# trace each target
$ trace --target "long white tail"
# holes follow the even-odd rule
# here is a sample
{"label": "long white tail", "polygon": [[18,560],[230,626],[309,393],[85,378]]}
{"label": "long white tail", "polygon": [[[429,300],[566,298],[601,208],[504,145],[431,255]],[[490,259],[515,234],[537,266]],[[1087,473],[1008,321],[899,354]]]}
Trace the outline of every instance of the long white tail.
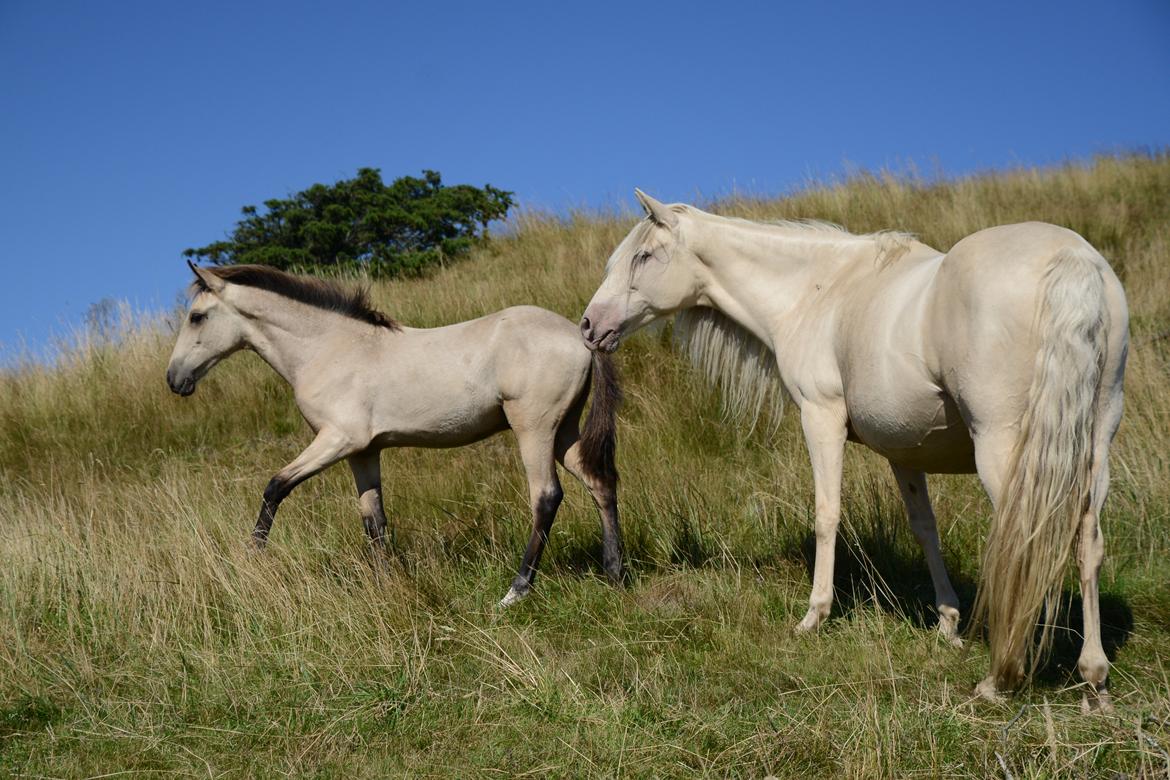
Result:
{"label": "long white tail", "polygon": [[987,619],[992,675],[998,689],[1013,689],[1033,673],[1037,662],[1051,644],[1051,624],[1046,620],[1038,646],[1032,640],[1042,611],[1055,616],[1066,565],[1089,501],[1096,401],[1105,357],[1108,323],[1103,280],[1095,253],[1087,249],[1062,251],[1051,262],[1045,274],[1037,323],[1040,344],[1019,437],[992,521],[983,567],[984,579],[974,607],[975,626]]}

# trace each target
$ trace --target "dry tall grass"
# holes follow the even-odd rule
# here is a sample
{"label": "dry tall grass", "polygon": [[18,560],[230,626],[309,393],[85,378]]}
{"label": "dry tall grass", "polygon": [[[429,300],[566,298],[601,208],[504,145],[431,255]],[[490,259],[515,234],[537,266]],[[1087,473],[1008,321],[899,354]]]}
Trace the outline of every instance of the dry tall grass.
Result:
{"label": "dry tall grass", "polygon": [[[851,447],[846,464],[846,512],[834,618],[814,637],[790,633],[807,602],[812,482],[794,414],[776,432],[740,430],[720,421],[719,402],[671,350],[667,331],[641,334],[623,352],[627,400],[620,428],[621,505],[634,581],[627,591],[611,590],[599,575],[600,548],[593,509],[583,492],[570,485],[533,598],[505,614],[494,611],[527,535],[526,495],[518,455],[507,435],[454,451],[390,451],[383,460],[396,564],[384,575],[370,567],[348,473],[338,468],[300,487],[281,509],[267,554],[255,557],[244,546],[262,486],[310,440],[284,384],[254,356],[238,356],[215,371],[192,399],[173,397],[162,379],[172,337],[163,321],[139,322],[114,343],[84,342],[51,367],[27,365],[0,378],[0,774],[77,777],[118,772],[219,775],[890,776],[1097,776],[1113,770],[1152,777],[1170,772],[1170,527],[1170,157],[1163,153],[936,183],[869,175],[779,200],[742,198],[716,205],[720,211],[755,218],[816,217],[860,231],[903,228],[941,249],[986,225],[1039,218],[1079,230],[1112,261],[1129,293],[1133,326],[1126,415],[1113,456],[1114,485],[1104,518],[1107,549],[1102,600],[1117,715],[1082,718],[1074,685],[1078,613],[1061,617],[1055,654],[1034,688],[999,706],[972,701],[969,693],[988,665],[984,647],[961,653],[935,641],[929,578],[881,459]],[[387,312],[412,325],[433,325],[528,301],[577,317],[598,281],[604,260],[632,223],[632,217],[525,215],[489,249],[428,279],[375,285],[374,296]],[[973,477],[932,480],[945,552],[966,607],[973,594],[989,508]]]}

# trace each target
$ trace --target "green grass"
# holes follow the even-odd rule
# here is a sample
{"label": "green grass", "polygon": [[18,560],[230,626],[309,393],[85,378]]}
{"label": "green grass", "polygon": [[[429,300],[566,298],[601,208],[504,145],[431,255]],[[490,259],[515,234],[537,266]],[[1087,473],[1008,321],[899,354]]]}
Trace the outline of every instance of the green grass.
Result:
{"label": "green grass", "polygon": [[[1166,776],[1170,735],[1170,159],[1162,153],[936,183],[866,176],[777,200],[741,199],[716,205],[719,211],[757,218],[816,217],[861,230],[908,229],[941,250],[983,226],[1035,218],[1067,225],[1090,239],[1115,265],[1129,293],[1133,327],[1126,414],[1113,454],[1113,485],[1104,520],[1107,548],[1102,600],[1116,714],[1082,716],[1074,664],[1079,647],[1075,577],[1053,657],[1033,686],[1001,705],[972,700],[971,690],[987,669],[986,647],[949,648],[933,632],[930,580],[883,460],[857,446],[849,449],[833,618],[813,637],[791,633],[808,604],[812,484],[793,410],[772,434],[723,422],[718,399],[670,349],[668,330],[641,333],[620,352],[627,397],[620,428],[621,507],[633,582],[617,591],[601,578],[598,523],[583,489],[569,483],[533,597],[505,613],[496,611],[528,535],[526,492],[518,455],[509,435],[451,451],[389,450],[382,459],[395,551],[388,572],[370,563],[348,471],[338,467],[300,487],[282,507],[267,554],[251,555],[245,545],[262,487],[310,438],[283,383],[253,355],[237,356],[214,372],[192,399],[172,397],[162,380],[172,337],[162,321],[136,323],[118,343],[83,341],[52,366],[26,365],[0,376],[0,775],[78,777],[118,773],[205,776],[488,776],[1003,777],[1031,777]],[[373,293],[384,309],[411,325],[434,325],[529,301],[578,317],[631,218],[581,215],[563,221],[531,214],[489,249],[428,279],[378,284]],[[967,608],[974,593],[990,508],[974,477],[942,477],[931,481],[946,559]]]}

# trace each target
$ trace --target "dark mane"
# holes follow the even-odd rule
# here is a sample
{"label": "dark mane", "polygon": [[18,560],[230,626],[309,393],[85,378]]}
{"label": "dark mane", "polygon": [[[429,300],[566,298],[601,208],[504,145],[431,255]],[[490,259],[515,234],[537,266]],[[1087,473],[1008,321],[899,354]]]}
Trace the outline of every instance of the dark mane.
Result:
{"label": "dark mane", "polygon": [[[347,288],[337,283],[314,277],[290,274],[270,266],[260,265],[229,265],[204,269],[226,282],[262,289],[322,309],[335,312],[354,319],[392,330],[399,330],[400,326],[395,320],[374,308],[368,300],[368,288],[364,286]],[[195,289],[206,290],[205,286],[198,278],[194,284]]]}

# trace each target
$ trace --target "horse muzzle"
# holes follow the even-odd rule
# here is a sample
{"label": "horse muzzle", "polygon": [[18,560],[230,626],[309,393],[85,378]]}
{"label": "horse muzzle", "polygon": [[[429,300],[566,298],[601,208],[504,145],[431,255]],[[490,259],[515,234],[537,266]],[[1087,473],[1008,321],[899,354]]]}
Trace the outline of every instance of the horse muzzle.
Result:
{"label": "horse muzzle", "polygon": [[603,323],[595,324],[587,314],[580,320],[580,330],[585,345],[592,351],[611,353],[616,350],[620,342],[620,332],[618,328],[609,326]]}
{"label": "horse muzzle", "polygon": [[174,369],[168,368],[166,377],[168,386],[173,392],[183,397],[191,396],[194,392],[196,387],[196,380],[193,374],[188,374],[180,379],[175,374]]}

